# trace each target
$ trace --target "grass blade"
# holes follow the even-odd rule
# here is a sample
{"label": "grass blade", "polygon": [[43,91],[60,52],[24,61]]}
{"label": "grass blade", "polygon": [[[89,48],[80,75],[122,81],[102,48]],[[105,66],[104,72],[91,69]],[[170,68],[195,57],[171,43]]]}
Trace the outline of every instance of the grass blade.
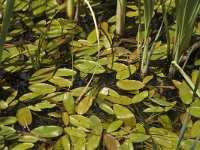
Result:
{"label": "grass blade", "polygon": [[4,15],[3,20],[1,31],[0,38],[0,64],[1,66],[1,62],[3,54],[4,46],[6,38],[10,24],[11,20],[12,13],[15,0],[7,0],[6,3],[5,11]]}

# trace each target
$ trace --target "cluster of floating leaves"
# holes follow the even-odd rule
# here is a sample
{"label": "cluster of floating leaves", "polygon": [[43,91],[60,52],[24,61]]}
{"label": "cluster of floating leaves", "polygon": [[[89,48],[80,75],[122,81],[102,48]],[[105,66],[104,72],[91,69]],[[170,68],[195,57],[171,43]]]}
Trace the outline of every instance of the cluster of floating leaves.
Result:
{"label": "cluster of floating leaves", "polygon": [[[76,150],[83,149],[91,150],[107,148],[109,150],[131,150],[138,147],[150,149],[153,147],[153,143],[157,145],[158,149],[175,149],[178,139],[178,134],[174,129],[179,122],[175,120],[174,122],[168,114],[176,111],[177,103],[180,99],[186,105],[191,116],[196,118],[196,122],[190,119],[187,132],[186,139],[182,141],[181,147],[187,148],[193,143],[193,139],[199,135],[200,121],[200,105],[198,96],[195,101],[192,101],[192,91],[185,81],[181,81],[173,80],[174,86],[165,85],[162,81],[164,74],[159,71],[140,80],[134,78],[138,71],[138,62],[129,58],[137,58],[136,54],[123,47],[115,46],[113,42],[115,26],[105,22],[101,23],[100,27],[103,32],[100,32],[100,49],[98,49],[96,34],[95,30],[91,31],[87,37],[82,28],[66,19],[60,18],[54,19],[56,13],[61,12],[64,6],[60,5],[56,0],[31,0],[16,0],[14,10],[18,17],[13,25],[14,29],[9,34],[7,41],[10,44],[6,45],[1,69],[7,73],[12,74],[21,72],[21,77],[27,84],[27,89],[25,93],[20,93],[20,89],[13,89],[5,79],[1,78],[0,83],[2,89],[2,93],[6,93],[4,99],[0,99],[0,149],[24,150],[34,148],[39,149],[68,150],[72,149]],[[12,44],[12,41],[25,31],[24,26],[32,30],[31,31],[37,38],[32,42],[28,41],[23,43]],[[156,44],[156,48],[151,58],[153,60],[160,60],[166,58],[166,44],[160,41]],[[163,89],[170,89],[178,88],[178,96],[169,100],[163,93]],[[114,78],[112,84],[98,85],[99,78],[105,78],[104,74],[112,74]],[[76,83],[79,78],[83,80],[95,73],[92,84],[89,86],[84,85],[80,86]],[[126,12],[128,17],[132,17],[137,16],[137,7],[130,5],[131,11]],[[40,17],[45,14],[50,21],[42,20],[36,23],[31,20],[35,17]],[[194,84],[197,77],[198,72],[195,69],[191,74]],[[186,112],[182,112],[180,119],[183,125]],[[41,122],[42,118],[49,121],[46,124]],[[159,83],[156,87],[152,83],[155,81]],[[108,22],[112,23],[114,19],[112,17]],[[64,50],[59,47],[67,45]],[[70,58],[61,57],[63,55]],[[200,143],[196,146],[200,148]],[[20,11],[29,13],[21,13]]]}

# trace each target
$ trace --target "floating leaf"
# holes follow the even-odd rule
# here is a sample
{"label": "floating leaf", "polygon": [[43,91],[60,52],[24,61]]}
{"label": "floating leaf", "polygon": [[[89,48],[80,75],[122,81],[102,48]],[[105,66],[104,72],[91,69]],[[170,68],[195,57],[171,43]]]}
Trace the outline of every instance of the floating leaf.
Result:
{"label": "floating leaf", "polygon": [[130,126],[134,126],[136,124],[136,120],[135,117],[131,111],[125,107],[122,106],[117,104],[114,104],[113,107],[114,112],[117,118],[125,122],[126,125]]}
{"label": "floating leaf", "polygon": [[200,118],[200,107],[193,106],[188,108],[188,113],[189,111],[190,115],[195,117]]}
{"label": "floating leaf", "polygon": [[96,30],[94,30],[90,32],[87,38],[87,42],[88,41],[92,43],[95,43],[97,41],[97,37]]}
{"label": "floating leaf", "polygon": [[19,98],[19,101],[27,102],[31,102],[40,100],[42,98],[41,94],[33,93],[27,93],[23,95]]}
{"label": "floating leaf", "polygon": [[105,145],[108,150],[117,150],[118,149],[120,145],[116,138],[109,134],[105,134],[103,137],[103,141]]}
{"label": "floating leaf", "polygon": [[38,141],[37,137],[29,135],[22,135],[24,136],[20,136],[18,139],[19,142],[30,143],[34,143]]}
{"label": "floating leaf", "polygon": [[118,87],[123,90],[131,91],[134,90],[138,90],[144,87],[145,86],[142,82],[134,80],[122,80],[117,82],[117,87]]}
{"label": "floating leaf", "polygon": [[66,135],[65,135],[61,137],[61,144],[64,150],[70,150],[70,146],[71,148],[69,137]]}
{"label": "floating leaf", "polygon": [[58,20],[54,19],[55,20],[52,20],[50,25],[48,29],[49,29],[46,34],[47,34],[47,38],[53,38],[61,36],[63,31],[60,23]]}
{"label": "floating leaf", "polygon": [[101,138],[101,136],[93,134],[89,134],[87,137],[87,150],[94,150],[98,148]]}
{"label": "floating leaf", "polygon": [[26,150],[31,148],[35,146],[34,145],[33,143],[21,143],[19,144],[18,144],[11,149],[14,150]]}
{"label": "floating leaf", "polygon": [[143,133],[131,133],[128,135],[128,139],[129,137],[131,141],[135,143],[142,142],[143,142],[149,139],[150,137],[150,135],[147,135]]}
{"label": "floating leaf", "polygon": [[140,93],[135,95],[132,99],[132,101],[131,99],[132,103],[137,103],[142,101],[146,98],[148,97],[148,91],[142,91],[144,92],[140,92]]}
{"label": "floating leaf", "polygon": [[74,99],[71,94],[67,92],[67,93],[64,94],[63,104],[66,110],[69,114],[73,114],[75,112],[75,108]]}
{"label": "floating leaf", "polygon": [[[89,87],[86,87],[88,88],[84,87],[77,87],[79,88],[72,89],[70,92],[71,95],[73,96],[77,96],[77,98],[80,94],[85,94],[88,95],[86,93],[88,92],[89,94],[88,90],[89,91],[93,88]],[[86,88],[86,90],[84,89]],[[84,93],[83,92],[84,90]]]}
{"label": "floating leaf", "polygon": [[79,103],[76,110],[78,114],[82,114],[81,115],[87,112],[91,106],[93,102],[94,97],[91,95],[87,95],[89,96],[84,97]]}
{"label": "floating leaf", "polygon": [[149,76],[144,77],[144,78],[142,82],[145,84],[149,82],[149,81],[153,79],[153,75]]}
{"label": "floating leaf", "polygon": [[8,104],[12,102],[14,100],[18,93],[17,89],[16,91],[12,92],[12,93],[6,100],[7,105]]}
{"label": "floating leaf", "polygon": [[161,115],[158,117],[158,121],[162,124],[164,128],[171,130],[174,129],[172,127],[172,123],[170,119],[167,115]]}
{"label": "floating leaf", "polygon": [[199,136],[200,132],[199,127],[200,129],[200,120],[196,121],[193,125],[191,129],[191,137],[194,138],[198,136]]}
{"label": "floating leaf", "polygon": [[103,103],[102,102],[99,106],[99,108],[100,108],[106,112],[112,115],[114,114],[114,113],[113,109],[109,106]]}
{"label": "floating leaf", "polygon": [[155,98],[150,98],[150,100],[159,105],[164,106],[171,106],[173,105],[169,102],[165,100],[167,99],[164,97],[159,97],[161,98],[153,97]]}
{"label": "floating leaf", "polygon": [[110,133],[115,131],[120,128],[123,123],[123,121],[122,120],[118,120],[116,121],[115,121],[109,124],[106,130],[107,133]]}
{"label": "floating leaf", "polygon": [[56,91],[56,88],[53,86],[49,84],[43,83],[37,83],[39,84],[35,84],[31,85],[28,87],[30,91],[31,90],[33,92],[40,94],[45,94],[52,93]]}
{"label": "floating leaf", "polygon": [[127,78],[131,76],[129,75],[131,75],[136,72],[136,68],[137,69],[135,65],[131,65],[124,70],[117,72],[116,77],[116,79],[122,80]]}
{"label": "floating leaf", "polygon": [[46,7],[46,0],[42,0],[38,1],[39,0],[33,0],[31,5],[33,13],[33,15],[35,15],[37,17],[41,16],[45,11]]}
{"label": "floating leaf", "polygon": [[69,119],[70,117],[70,124],[74,125],[72,126],[83,127],[89,129],[90,129],[90,119],[80,115],[70,115]]}
{"label": "floating leaf", "polygon": [[40,127],[33,129],[31,132],[33,135],[46,138],[51,138],[56,137],[62,134],[63,131],[61,127],[57,126],[40,126]]}
{"label": "floating leaf", "polygon": [[63,112],[61,116],[62,118],[62,120],[65,126],[66,124],[66,127],[69,123],[70,118],[69,120],[69,114],[67,112]]}
{"label": "floating leaf", "polygon": [[8,135],[15,133],[16,131],[14,128],[6,126],[1,125],[0,128],[0,134],[1,136]]}
{"label": "floating leaf", "polygon": [[123,143],[122,146],[121,144],[119,150],[134,150],[132,142],[130,139],[126,139]]}
{"label": "floating leaf", "polygon": [[74,67],[82,72],[86,73],[93,74],[95,70],[95,74],[100,74],[106,71],[105,70],[101,65],[100,65],[96,62],[88,60],[79,59],[74,62]]}
{"label": "floating leaf", "polygon": [[153,112],[151,113],[159,112],[163,112],[164,110],[164,108],[160,107],[150,107],[152,108],[148,108],[143,111],[144,112]]}
{"label": "floating leaf", "polygon": [[126,70],[128,67],[124,64],[122,63],[118,63],[116,62],[112,64],[107,65],[109,66],[107,67],[118,72],[124,70]]}
{"label": "floating leaf", "polygon": [[49,82],[50,82],[61,87],[68,87],[72,86],[72,82],[70,80],[60,77],[54,77],[50,79]]}
{"label": "floating leaf", "polygon": [[185,81],[183,81],[179,87],[179,96],[184,104],[190,104],[192,101],[193,92],[190,87],[189,87]]}
{"label": "floating leaf", "polygon": [[16,117],[20,125],[25,127],[31,124],[32,122],[32,115],[30,110],[26,107],[18,109],[16,113]]}
{"label": "floating leaf", "polygon": [[85,132],[79,129],[72,127],[67,127],[64,129],[66,133],[70,136],[72,136],[81,138],[82,137],[86,137],[87,136]]}
{"label": "floating leaf", "polygon": [[76,145],[75,143],[73,149],[76,150],[85,150],[86,146],[86,139],[84,138],[78,138],[76,141]]}
{"label": "floating leaf", "polygon": [[72,76],[76,75],[77,72],[73,70],[65,68],[61,68],[57,70],[54,75],[54,76],[58,77],[63,76],[67,77],[65,76]]}
{"label": "floating leaf", "polygon": [[17,120],[16,117],[8,116],[6,117],[0,117],[0,125],[8,125],[16,123]]}
{"label": "floating leaf", "polygon": [[54,66],[49,68],[44,68],[37,71],[33,74],[29,80],[29,84],[35,84],[44,82],[52,78],[53,75],[55,70],[55,67]]}
{"label": "floating leaf", "polygon": [[37,108],[44,109],[52,108],[56,106],[56,104],[52,104],[48,101],[43,101],[39,103],[38,103],[35,105]]}
{"label": "floating leaf", "polygon": [[120,97],[106,96],[105,99],[113,103],[115,103],[123,105],[130,105],[132,103],[131,98],[130,98],[126,96],[121,95]]}
{"label": "floating leaf", "polygon": [[96,135],[101,135],[103,130],[103,127],[100,119],[96,116],[92,115],[91,117],[90,115],[90,125],[92,130],[92,134],[93,133]]}

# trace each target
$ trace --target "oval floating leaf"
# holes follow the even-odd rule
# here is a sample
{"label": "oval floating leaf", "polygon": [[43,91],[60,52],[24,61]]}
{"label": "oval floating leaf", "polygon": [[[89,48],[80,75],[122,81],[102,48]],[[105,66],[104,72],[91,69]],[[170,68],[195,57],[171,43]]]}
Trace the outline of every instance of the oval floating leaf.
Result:
{"label": "oval floating leaf", "polygon": [[114,112],[117,118],[125,122],[126,125],[130,126],[134,126],[136,124],[136,120],[135,117],[131,111],[125,107],[122,106],[117,104],[114,104],[113,107]]}
{"label": "oval floating leaf", "polygon": [[45,94],[52,93],[56,91],[56,88],[53,86],[49,84],[43,83],[40,83],[31,85],[27,88],[30,88],[28,89],[35,93],[41,94]]}
{"label": "oval floating leaf", "polygon": [[98,148],[101,138],[101,136],[93,134],[89,134],[87,138],[87,150],[94,150]]}
{"label": "oval floating leaf", "polygon": [[23,107],[25,108],[21,108],[17,110],[16,115],[18,121],[20,125],[25,127],[31,124],[32,122],[32,116],[31,111],[27,108],[29,107]]}
{"label": "oval floating leaf", "polygon": [[75,125],[73,126],[88,128],[89,130],[90,126],[90,119],[85,117],[81,115],[70,115],[69,119],[70,117],[70,124]]}
{"label": "oval floating leaf", "polygon": [[16,131],[14,128],[6,126],[1,125],[0,128],[0,134],[1,136],[8,135],[15,133]]}
{"label": "oval floating leaf", "polygon": [[123,123],[123,121],[122,120],[119,120],[115,121],[109,124],[106,130],[107,133],[110,133],[115,131],[120,128],[120,127]]}
{"label": "oval floating leaf", "polygon": [[186,82],[184,80],[179,87],[179,95],[184,104],[190,104],[192,101],[193,92]]}
{"label": "oval floating leaf", "polygon": [[117,82],[117,87],[118,87],[123,90],[131,91],[134,90],[138,90],[144,87],[145,86],[142,82],[134,80],[122,80]]}
{"label": "oval floating leaf", "polygon": [[88,60],[79,59],[74,62],[74,67],[82,72],[92,74],[95,72],[95,74],[100,74],[106,71],[105,70],[101,65],[100,65],[96,62]]}
{"label": "oval floating leaf", "polygon": [[77,72],[71,69],[63,68],[61,68],[57,70],[54,75],[54,76],[58,77],[63,76],[67,77],[65,76],[72,76],[76,75]]}
{"label": "oval floating leaf", "polygon": [[199,136],[200,132],[199,128],[200,130],[200,120],[199,120],[197,121],[196,121],[193,125],[191,129],[191,137],[194,138],[198,136]]}
{"label": "oval floating leaf", "polygon": [[68,87],[72,86],[72,82],[69,80],[61,77],[57,77],[55,76],[48,81],[50,82],[61,87]]}
{"label": "oval floating leaf", "polygon": [[80,101],[78,105],[76,110],[78,114],[82,114],[81,115],[87,112],[91,106],[93,102],[94,97],[90,95],[86,96],[85,98],[82,98],[84,99]]}
{"label": "oval floating leaf", "polygon": [[55,67],[52,67],[48,68],[44,68],[37,71],[33,74],[29,80],[29,84],[35,84],[44,82],[52,78],[53,75],[55,70]]}
{"label": "oval floating leaf", "polygon": [[188,113],[189,111],[190,115],[195,117],[200,118],[200,107],[193,106],[188,108]]}
{"label": "oval floating leaf", "polygon": [[26,150],[31,148],[35,146],[34,145],[33,143],[21,143],[19,144],[18,144],[11,149],[14,150]]}
{"label": "oval floating leaf", "polygon": [[17,120],[16,117],[8,116],[6,117],[0,117],[0,125],[8,125],[16,123]]}
{"label": "oval floating leaf", "polygon": [[142,92],[141,92],[133,97],[131,101],[133,102],[131,103],[137,103],[142,101],[146,98],[148,97],[148,91],[144,91]]}
{"label": "oval floating leaf", "polygon": [[79,137],[79,138],[84,137],[88,136],[87,135],[85,132],[79,129],[72,127],[68,127],[63,130],[70,136]]}
{"label": "oval floating leaf", "polygon": [[96,135],[101,135],[102,131],[103,131],[103,127],[100,119],[96,116],[92,115],[91,117],[90,115],[90,125],[92,130],[92,134],[93,133]]}
{"label": "oval floating leaf", "polygon": [[56,137],[62,134],[63,130],[61,127],[57,126],[40,126],[40,127],[33,129],[31,132],[33,135],[46,138],[51,138]]}
{"label": "oval floating leaf", "polygon": [[63,104],[66,110],[69,114],[73,114],[75,112],[75,108],[74,99],[71,94],[67,92],[68,93],[64,93]]}
{"label": "oval floating leaf", "polygon": [[29,135],[23,135],[25,136],[20,136],[18,139],[19,142],[30,143],[34,143],[38,141],[37,137]]}
{"label": "oval floating leaf", "polygon": [[150,135],[147,135],[143,133],[132,133],[128,135],[128,139],[129,137],[131,141],[135,143],[142,142],[143,142],[149,139],[150,137]]}
{"label": "oval floating leaf", "polygon": [[113,109],[109,106],[105,104],[101,103],[99,106],[99,108],[100,108],[106,112],[112,115],[114,114],[114,113]]}
{"label": "oval floating leaf", "polygon": [[105,134],[103,137],[103,141],[105,145],[108,150],[117,150],[118,149],[120,145],[116,138],[113,136],[109,134]]}

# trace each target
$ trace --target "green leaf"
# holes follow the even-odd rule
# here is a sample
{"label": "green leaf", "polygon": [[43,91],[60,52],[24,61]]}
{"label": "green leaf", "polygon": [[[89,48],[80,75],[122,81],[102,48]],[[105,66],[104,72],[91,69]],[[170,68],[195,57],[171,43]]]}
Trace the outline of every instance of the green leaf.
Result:
{"label": "green leaf", "polygon": [[59,69],[55,72],[54,76],[58,77],[63,76],[67,77],[68,76],[72,76],[76,75],[77,72],[73,70],[65,68],[61,68]]}
{"label": "green leaf", "polygon": [[134,150],[132,142],[130,139],[126,139],[123,143],[122,146],[121,144],[119,150]]}
{"label": "green leaf", "polygon": [[70,150],[70,146],[71,148],[69,137],[66,135],[65,135],[61,137],[61,144],[64,150]]}
{"label": "green leaf", "polygon": [[31,132],[33,135],[46,138],[52,138],[57,137],[62,134],[63,131],[61,127],[57,126],[40,126],[40,127],[33,129]]}
{"label": "green leaf", "polygon": [[96,116],[92,115],[91,117],[90,115],[90,123],[91,129],[93,134],[97,135],[101,135],[103,130],[103,127],[100,119]]}
{"label": "green leaf", "polygon": [[105,99],[113,103],[124,105],[130,105],[132,103],[131,98],[130,98],[126,96],[120,95],[120,97],[106,96]]}
{"label": "green leaf", "polygon": [[29,103],[27,102],[32,102],[40,100],[42,98],[41,94],[33,93],[27,93],[23,95],[19,98],[19,101],[25,102]]}
{"label": "green leaf", "polygon": [[143,133],[131,133],[128,135],[128,139],[129,137],[131,141],[135,143],[143,142],[149,139],[150,137],[150,135],[147,135]]}
{"label": "green leaf", "polygon": [[88,41],[92,43],[95,43],[97,41],[97,37],[96,30],[94,30],[90,32],[87,38],[87,42]]}
{"label": "green leaf", "polygon": [[88,60],[79,59],[74,62],[74,67],[82,72],[86,73],[93,74],[95,70],[95,74],[100,74],[105,72],[105,69],[100,65],[96,62]]}
{"label": "green leaf", "polygon": [[16,97],[18,93],[18,90],[17,90],[13,92],[12,93],[6,100],[7,105],[8,104],[12,102]]}
{"label": "green leaf", "polygon": [[34,145],[33,143],[20,143],[22,144],[18,144],[11,149],[14,150],[26,150],[31,148],[35,146]]}
{"label": "green leaf", "polygon": [[70,136],[82,138],[81,137],[83,138],[87,136],[87,134],[83,131],[79,129],[72,127],[67,127],[63,130]]}
{"label": "green leaf", "polygon": [[18,109],[16,113],[16,117],[20,125],[26,127],[32,123],[32,116],[31,111],[27,108],[29,107],[26,107]]}
{"label": "green leaf", "polygon": [[126,70],[128,67],[124,64],[122,63],[118,63],[116,62],[112,64],[107,65],[109,66],[107,67],[118,72],[124,70]]}
{"label": "green leaf", "polygon": [[53,86],[49,84],[43,83],[40,83],[31,85],[27,88],[30,88],[28,89],[35,93],[41,94],[45,94],[52,93],[56,91],[56,88]]}
{"label": "green leaf", "polygon": [[18,139],[19,142],[28,143],[34,143],[38,141],[37,137],[29,135],[23,135],[25,136],[20,136]]}
{"label": "green leaf", "polygon": [[187,109],[190,114],[190,115],[195,117],[200,118],[200,107],[199,107],[194,106],[190,107]]}
{"label": "green leaf", "polygon": [[190,104],[192,101],[193,92],[190,87],[189,87],[185,81],[183,81],[179,87],[179,96],[185,105],[186,104]]}
{"label": "green leaf", "polygon": [[33,74],[29,80],[29,84],[35,84],[44,82],[52,78],[53,75],[55,70],[55,67],[54,66],[49,68],[44,68],[37,71]]}
{"label": "green leaf", "polygon": [[132,74],[136,72],[136,68],[137,69],[135,65],[130,65],[130,67],[128,67],[124,70],[117,72],[116,76],[116,80],[117,79],[121,80],[126,79],[132,75]]}
{"label": "green leaf", "polygon": [[58,20],[54,19],[51,23],[48,31],[47,32],[47,38],[53,38],[58,37],[62,35],[62,28],[60,22]]}
{"label": "green leaf", "polygon": [[120,145],[117,139],[113,136],[109,134],[105,134],[103,137],[103,141],[108,150],[117,150],[118,149]]}
{"label": "green leaf", "polygon": [[91,106],[93,102],[94,97],[91,95],[87,95],[89,96],[84,97],[79,103],[76,110],[78,114],[82,114],[81,115],[86,113],[89,109]]}
{"label": "green leaf", "polygon": [[147,113],[152,112],[152,113],[159,112],[163,112],[164,110],[164,108],[160,107],[151,107],[146,109],[142,112],[149,112]]}
{"label": "green leaf", "polygon": [[131,126],[135,126],[136,122],[135,116],[133,114],[130,110],[125,107],[122,106],[117,104],[114,104],[113,107],[114,112],[116,116],[118,119],[123,121],[123,123],[124,121],[126,125]]}
{"label": "green leaf", "polygon": [[8,125],[16,123],[17,120],[16,117],[8,116],[6,117],[0,117],[0,125]]}
{"label": "green leaf", "polygon": [[193,125],[191,129],[191,137],[194,138],[198,136],[199,136],[200,132],[199,128],[200,130],[200,120],[199,120],[197,121],[196,121]]}
{"label": "green leaf", "polygon": [[159,105],[164,106],[171,106],[173,105],[169,102],[165,100],[167,99],[164,97],[159,97],[161,98],[153,97],[155,98],[150,98],[150,100]]}
{"label": "green leaf", "polygon": [[16,131],[14,128],[6,126],[1,125],[0,128],[0,136],[9,135],[15,133]]}
{"label": "green leaf", "polygon": [[94,150],[98,148],[101,138],[101,136],[100,135],[90,134],[87,136],[87,150]]}
{"label": "green leaf", "polygon": [[133,97],[131,101],[133,102],[131,103],[138,103],[144,100],[144,99],[148,97],[148,91],[145,91],[141,92],[137,94]]}
{"label": "green leaf", "polygon": [[50,82],[61,87],[69,87],[73,85],[71,81],[67,79],[61,77],[57,77],[55,76],[48,81]]}
{"label": "green leaf", "polygon": [[149,81],[153,79],[153,75],[149,76],[144,77],[144,78],[142,82],[145,84],[149,82]]}
{"label": "green leaf", "polygon": [[134,90],[138,90],[144,87],[145,86],[142,82],[134,80],[122,80],[117,82],[117,87],[118,87],[123,90],[131,91]]}
{"label": "green leaf", "polygon": [[35,15],[37,17],[41,16],[45,11],[46,7],[46,0],[42,0],[38,1],[39,0],[33,0],[31,5],[33,13],[33,15]]}
{"label": "green leaf", "polygon": [[85,150],[86,146],[86,139],[84,138],[79,138],[76,140],[76,144],[75,144],[73,149],[76,150]]}
{"label": "green leaf", "polygon": [[75,108],[74,99],[71,94],[67,92],[67,93],[64,94],[63,104],[66,110],[69,114],[73,114],[75,112]]}
{"label": "green leaf", "polygon": [[70,117],[70,124],[74,125],[72,126],[83,127],[89,129],[90,129],[90,119],[80,115],[70,115],[69,119]]}
{"label": "green leaf", "polygon": [[110,133],[115,131],[120,128],[123,123],[123,121],[122,120],[118,120],[116,121],[115,121],[109,124],[106,130],[107,133]]}
{"label": "green leaf", "polygon": [[114,112],[112,108],[106,104],[102,103],[99,105],[99,108],[108,113],[112,115],[114,114]]}

